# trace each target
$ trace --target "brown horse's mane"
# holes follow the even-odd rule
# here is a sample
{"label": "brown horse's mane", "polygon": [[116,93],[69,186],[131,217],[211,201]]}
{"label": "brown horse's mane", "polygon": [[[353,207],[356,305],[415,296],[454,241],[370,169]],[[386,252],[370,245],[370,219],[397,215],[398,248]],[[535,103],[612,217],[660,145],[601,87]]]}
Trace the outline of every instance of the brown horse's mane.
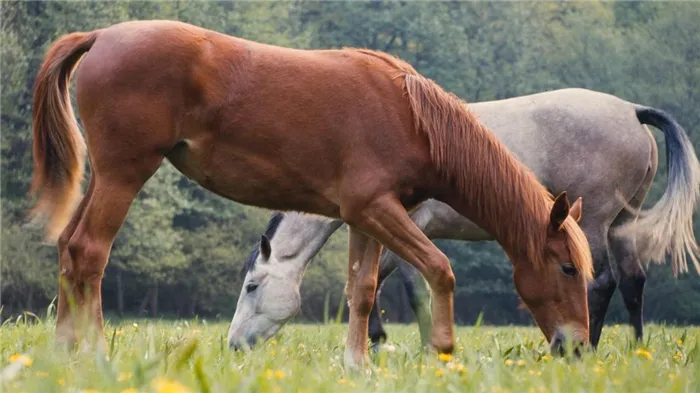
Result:
{"label": "brown horse's mane", "polygon": [[[472,214],[475,222],[491,233],[507,252],[515,256],[525,257],[538,268],[545,263],[544,248],[547,240],[550,212],[553,205],[552,196],[529,169],[519,162],[515,157],[468,109],[465,102],[454,95],[446,92],[431,80],[422,76],[409,64],[389,54],[365,49],[344,48],[378,58],[397,70],[396,78],[403,78],[405,92],[409,99],[416,129],[427,134],[430,145],[430,155],[438,170],[449,184],[456,186],[465,209]],[[587,280],[591,280],[593,272],[591,253],[585,235],[572,218],[568,217],[561,228],[567,233],[567,246],[572,257],[572,262]],[[465,154],[459,147],[468,145],[469,155]]]}

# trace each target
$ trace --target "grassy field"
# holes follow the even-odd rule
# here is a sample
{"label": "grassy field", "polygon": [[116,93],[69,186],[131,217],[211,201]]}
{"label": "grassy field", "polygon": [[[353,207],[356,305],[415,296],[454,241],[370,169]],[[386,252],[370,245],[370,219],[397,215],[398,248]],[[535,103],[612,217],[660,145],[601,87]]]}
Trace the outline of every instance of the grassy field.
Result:
{"label": "grassy field", "polygon": [[540,332],[533,328],[480,326],[458,328],[456,350],[453,357],[420,354],[417,326],[388,325],[390,340],[379,354],[373,356],[373,363],[366,375],[345,375],[343,368],[343,352],[346,329],[345,325],[288,325],[276,338],[248,353],[233,353],[226,348],[227,323],[210,324],[203,321],[155,322],[144,320],[124,322],[106,327],[108,356],[55,351],[53,344],[53,320],[30,324],[8,320],[0,330],[0,355],[2,359],[2,392],[157,392],[161,393],[192,392],[434,392],[540,393],[553,392],[700,392],[700,327],[647,326],[647,341],[639,346],[630,344],[631,331],[625,326],[607,326],[598,353],[587,353],[581,361],[554,359],[548,354]]}

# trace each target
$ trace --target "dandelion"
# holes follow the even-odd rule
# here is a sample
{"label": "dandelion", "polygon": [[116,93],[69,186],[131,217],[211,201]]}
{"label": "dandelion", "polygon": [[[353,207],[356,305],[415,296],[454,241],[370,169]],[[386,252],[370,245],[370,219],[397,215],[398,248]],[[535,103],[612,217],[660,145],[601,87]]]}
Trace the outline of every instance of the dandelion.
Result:
{"label": "dandelion", "polygon": [[682,339],[678,339],[676,342],[679,346],[683,344],[683,340]]}
{"label": "dandelion", "polygon": [[344,385],[348,382],[343,378],[342,378],[338,380],[338,383],[342,385]]}
{"label": "dandelion", "polygon": [[271,346],[275,346],[277,343],[277,341],[273,339],[271,341],[270,339],[270,344]]}
{"label": "dandelion", "polygon": [[276,351],[274,350],[272,350],[269,352],[271,356],[275,356],[276,355]]}
{"label": "dandelion", "polygon": [[452,360],[452,355],[446,353],[442,353],[438,355],[438,359],[443,362],[448,362]]}
{"label": "dandelion", "polygon": [[673,355],[673,359],[676,360],[680,360],[682,357],[682,353],[679,351],[678,351]]}
{"label": "dandelion", "polygon": [[546,354],[542,356],[541,360],[543,361],[547,361],[552,359],[552,357],[548,355],[546,355]]}
{"label": "dandelion", "polygon": [[507,366],[512,366],[514,363],[514,361],[510,359],[506,359],[504,363]]}
{"label": "dandelion", "polygon": [[273,375],[274,377],[274,372],[272,370],[268,369],[265,370],[265,375],[267,379],[272,379]]}
{"label": "dandelion", "polygon": [[125,389],[120,392],[121,393],[138,393],[137,389],[133,388],[127,388],[129,389]]}
{"label": "dandelion", "polygon": [[86,389],[88,390],[83,390],[82,393],[99,393],[99,391],[94,389]]}
{"label": "dandelion", "polygon": [[435,376],[440,377],[444,374],[444,371],[441,369],[437,369],[435,372]]}
{"label": "dandelion", "polygon": [[62,386],[65,385],[65,380],[64,378],[60,378],[57,380],[57,384]]}
{"label": "dandelion", "polygon": [[275,372],[275,378],[280,380],[284,378],[285,376],[285,372],[280,370]]}
{"label": "dandelion", "polygon": [[123,382],[131,380],[132,376],[132,373],[130,372],[120,372],[118,377],[118,381],[121,382]]}
{"label": "dandelion", "polygon": [[163,377],[158,377],[153,381],[153,385],[155,389],[156,393],[189,393],[190,391],[185,386],[181,384],[176,381],[172,381],[167,379]]}
{"label": "dandelion", "polygon": [[9,362],[12,363],[19,362],[23,364],[24,366],[28,367],[32,365],[33,361],[29,356],[22,354],[14,354],[9,357]]}
{"label": "dandelion", "polygon": [[604,369],[600,367],[597,366],[593,368],[593,372],[599,375],[601,375],[605,373]]}
{"label": "dandelion", "polygon": [[636,350],[635,353],[636,354],[647,359],[647,360],[651,360],[652,359],[652,355],[650,352],[640,348],[641,349]]}
{"label": "dandelion", "polygon": [[520,359],[517,361],[517,365],[520,366],[524,366],[526,365],[526,361],[522,359]]}

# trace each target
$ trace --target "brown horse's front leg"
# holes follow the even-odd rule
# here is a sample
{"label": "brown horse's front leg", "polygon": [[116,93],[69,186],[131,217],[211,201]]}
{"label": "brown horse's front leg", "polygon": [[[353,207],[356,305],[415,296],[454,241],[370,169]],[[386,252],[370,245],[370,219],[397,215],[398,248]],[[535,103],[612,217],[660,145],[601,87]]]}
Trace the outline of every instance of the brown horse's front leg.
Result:
{"label": "brown horse's front leg", "polygon": [[383,247],[375,240],[351,227],[349,243],[349,273],[346,291],[350,313],[349,318],[349,329],[344,358],[346,367],[352,369],[362,368],[366,363],[368,346],[367,340],[369,316],[374,302],[374,296],[377,286],[379,259]]}
{"label": "brown horse's front leg", "polygon": [[[405,209],[395,196],[388,195],[368,203],[361,213],[354,216],[361,217],[352,224],[379,241],[385,246],[418,269],[423,276],[430,285],[433,297],[432,306],[433,326],[431,334],[431,346],[441,353],[452,353],[454,343],[453,326],[454,322],[453,305],[453,293],[455,285],[455,279],[448,259],[426,236],[411,219]],[[343,218],[346,222],[351,223],[349,217],[353,215],[347,214]]]}

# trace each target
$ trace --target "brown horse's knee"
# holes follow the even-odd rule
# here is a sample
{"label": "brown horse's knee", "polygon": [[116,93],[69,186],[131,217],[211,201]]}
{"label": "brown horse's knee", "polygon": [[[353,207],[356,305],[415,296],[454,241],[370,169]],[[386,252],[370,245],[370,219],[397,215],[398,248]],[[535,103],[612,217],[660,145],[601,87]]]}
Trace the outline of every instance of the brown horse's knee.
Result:
{"label": "brown horse's knee", "polygon": [[74,237],[67,243],[67,249],[72,265],[72,278],[82,283],[95,279],[101,279],[107,264],[107,260],[109,249],[102,246],[100,243],[92,241],[86,237]]}
{"label": "brown horse's knee", "polygon": [[446,256],[442,255],[440,257],[435,259],[432,263],[428,264],[426,271],[428,272],[426,279],[430,285],[433,291],[438,291],[444,293],[450,293],[454,291],[456,283],[455,277],[450,265],[449,260]]}
{"label": "brown horse's knee", "polygon": [[371,311],[374,304],[374,296],[376,288],[376,280],[366,279],[356,281],[353,292],[352,302],[353,306],[357,312],[364,315],[368,315]]}

